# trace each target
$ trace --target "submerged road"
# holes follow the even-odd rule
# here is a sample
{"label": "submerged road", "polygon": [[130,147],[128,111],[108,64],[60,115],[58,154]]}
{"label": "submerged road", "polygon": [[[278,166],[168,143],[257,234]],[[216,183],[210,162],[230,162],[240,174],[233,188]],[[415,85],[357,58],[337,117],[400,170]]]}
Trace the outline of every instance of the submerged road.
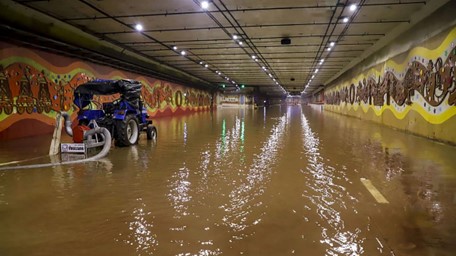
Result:
{"label": "submerged road", "polygon": [[[103,161],[70,166],[59,166],[51,168],[0,172],[0,255],[331,255],[408,255],[456,255],[456,148],[364,121],[317,110],[307,106],[278,106],[259,110],[220,109],[216,112],[156,120],[159,136],[156,146],[142,137],[138,145],[128,148],[114,148]],[[31,163],[50,161],[46,156],[50,139],[44,137],[4,143],[0,146],[0,163],[36,157]]]}

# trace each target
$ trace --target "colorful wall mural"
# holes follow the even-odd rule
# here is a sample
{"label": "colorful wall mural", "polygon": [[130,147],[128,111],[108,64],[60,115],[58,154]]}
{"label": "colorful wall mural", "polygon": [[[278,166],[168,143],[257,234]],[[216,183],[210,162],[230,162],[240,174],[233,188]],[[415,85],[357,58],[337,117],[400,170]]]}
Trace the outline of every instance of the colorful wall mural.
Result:
{"label": "colorful wall mural", "polygon": [[[143,85],[142,97],[151,117],[159,117],[209,110],[212,103],[212,95],[208,92],[124,71],[117,70],[113,68],[41,51],[17,46],[0,41],[0,140],[11,139],[53,132],[56,114],[60,111],[67,111],[73,115],[78,109],[73,103],[73,90],[79,85],[93,79],[132,79],[140,81]],[[111,96],[105,96],[95,99],[101,103],[114,100]]]}
{"label": "colorful wall mural", "polygon": [[[456,134],[446,134],[450,131],[437,131],[435,127],[429,126],[449,125],[456,126],[456,79],[455,75],[456,55],[456,27],[429,40],[403,54],[394,57],[348,80],[342,82],[325,91],[325,109],[363,118],[363,114],[373,113],[372,120],[430,137],[456,143]],[[427,124],[426,131],[417,131],[409,122],[418,122],[422,126]],[[385,115],[391,115],[395,118],[388,118],[388,124],[384,119]],[[423,121],[417,121],[419,115]]]}

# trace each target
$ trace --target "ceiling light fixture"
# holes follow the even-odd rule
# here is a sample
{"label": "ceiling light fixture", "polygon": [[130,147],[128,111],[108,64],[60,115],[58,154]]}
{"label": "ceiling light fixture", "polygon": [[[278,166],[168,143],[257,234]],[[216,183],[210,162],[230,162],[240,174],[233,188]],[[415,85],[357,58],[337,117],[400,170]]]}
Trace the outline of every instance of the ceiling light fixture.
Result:
{"label": "ceiling light fixture", "polygon": [[330,42],[330,46],[333,47],[335,44],[335,42]]}
{"label": "ceiling light fixture", "polygon": [[184,55],[183,56],[187,54],[186,51],[184,51],[184,50],[180,52],[182,54],[180,55]]}
{"label": "ceiling light fixture", "polygon": [[314,73],[318,73],[319,69],[316,69]]}
{"label": "ceiling light fixture", "polygon": [[241,41],[239,41],[239,45],[243,45],[243,42]]}
{"label": "ceiling light fixture", "polygon": [[177,46],[173,46],[172,48],[173,50],[177,50],[179,48]]}
{"label": "ceiling light fixture", "polygon": [[331,51],[332,49],[333,48],[329,47],[328,46],[327,51]]}
{"label": "ceiling light fixture", "polygon": [[355,4],[351,4],[349,8],[350,11],[355,11],[357,9],[357,5]]}
{"label": "ceiling light fixture", "polygon": [[344,17],[342,21],[345,23],[346,23],[350,20],[349,19],[348,17]]}
{"label": "ceiling light fixture", "polygon": [[142,31],[143,29],[143,28],[142,24],[139,24],[139,23],[135,25],[135,29],[138,31]]}
{"label": "ceiling light fixture", "polygon": [[209,5],[209,2],[207,1],[202,1],[201,3],[201,7],[204,9],[208,9]]}
{"label": "ceiling light fixture", "polygon": [[207,68],[210,66],[207,64],[205,64],[204,67]]}
{"label": "ceiling light fixture", "polygon": [[202,61],[200,61],[199,64],[202,65],[205,63]]}
{"label": "ceiling light fixture", "polygon": [[237,35],[233,35],[232,37],[235,41],[236,39],[237,41],[238,37]]}
{"label": "ceiling light fixture", "polygon": [[254,55],[252,55],[252,59],[256,59],[257,57]]}

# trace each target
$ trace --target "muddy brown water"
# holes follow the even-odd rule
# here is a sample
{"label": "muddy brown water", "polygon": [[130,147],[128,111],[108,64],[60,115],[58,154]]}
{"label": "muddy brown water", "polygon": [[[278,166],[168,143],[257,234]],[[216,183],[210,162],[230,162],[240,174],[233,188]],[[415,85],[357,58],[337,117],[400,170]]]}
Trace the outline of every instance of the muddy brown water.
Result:
{"label": "muddy brown water", "polygon": [[[0,171],[0,255],[351,255],[456,255],[456,148],[371,123],[327,112],[321,112],[306,106],[278,106],[265,109],[220,109],[216,112],[155,120],[159,134],[157,144],[149,143],[143,136],[138,145],[128,148],[113,148],[105,160],[91,163],[42,169]],[[0,143],[0,163],[42,157],[21,164],[46,162],[50,137],[40,137]],[[379,204],[363,184],[361,178],[368,179],[389,203]]]}

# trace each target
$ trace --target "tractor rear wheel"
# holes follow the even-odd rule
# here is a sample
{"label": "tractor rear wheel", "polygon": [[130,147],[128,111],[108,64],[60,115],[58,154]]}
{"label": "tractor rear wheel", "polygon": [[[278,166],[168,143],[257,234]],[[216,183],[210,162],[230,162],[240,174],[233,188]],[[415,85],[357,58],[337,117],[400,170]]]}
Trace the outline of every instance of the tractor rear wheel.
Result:
{"label": "tractor rear wheel", "polygon": [[127,115],[125,119],[123,120],[117,120],[116,123],[116,145],[121,146],[128,146],[132,145],[137,144],[139,137],[139,126],[137,118],[133,115]]}

